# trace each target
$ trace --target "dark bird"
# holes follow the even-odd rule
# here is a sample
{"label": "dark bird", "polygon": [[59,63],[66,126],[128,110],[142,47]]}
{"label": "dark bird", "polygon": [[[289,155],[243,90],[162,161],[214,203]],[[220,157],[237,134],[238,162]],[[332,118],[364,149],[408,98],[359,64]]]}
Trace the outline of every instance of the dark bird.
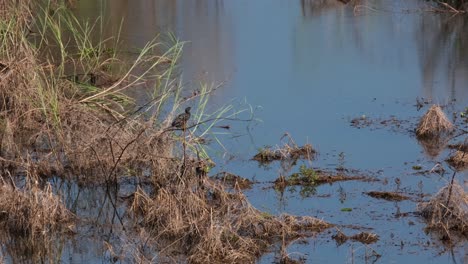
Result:
{"label": "dark bird", "polygon": [[192,107],[188,107],[185,109],[185,113],[179,114],[173,121],[171,125],[172,127],[179,128],[183,128],[185,129],[187,121],[190,119],[191,115],[190,111]]}

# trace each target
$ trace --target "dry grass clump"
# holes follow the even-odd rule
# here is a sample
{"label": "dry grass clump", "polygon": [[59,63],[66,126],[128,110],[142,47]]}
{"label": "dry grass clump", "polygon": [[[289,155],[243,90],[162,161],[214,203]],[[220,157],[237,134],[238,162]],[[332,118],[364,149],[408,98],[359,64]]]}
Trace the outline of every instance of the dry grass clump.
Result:
{"label": "dry grass clump", "polygon": [[9,233],[29,236],[30,238],[43,237],[48,237],[51,233],[71,227],[73,216],[71,212],[65,207],[59,197],[53,194],[49,185],[43,190],[35,185],[28,184],[23,191],[2,181],[0,184],[0,226]]}
{"label": "dry grass clump", "polygon": [[468,168],[468,152],[457,150],[454,155],[453,155],[447,159],[447,162],[457,170],[463,170]]}
{"label": "dry grass clump", "polygon": [[417,210],[426,220],[427,224],[426,229],[441,234],[442,239],[452,241],[456,237],[464,237],[464,239],[468,239],[468,196],[463,187],[456,182],[451,185],[448,185],[444,187],[433,197],[427,202],[418,203]]}
{"label": "dry grass clump", "polygon": [[450,120],[447,117],[439,105],[433,105],[421,119],[416,130],[416,135],[421,138],[428,137],[435,137],[442,136],[448,134],[454,130],[454,126]]}
{"label": "dry grass clump", "polygon": [[350,237],[348,237],[352,240],[358,241],[364,244],[371,244],[376,242],[379,240],[379,236],[377,234],[365,232],[361,232]]}
{"label": "dry grass clump", "polygon": [[275,217],[261,212],[252,207],[240,191],[232,193],[226,192],[220,184],[206,179],[201,183],[186,178],[182,183],[168,185],[158,190],[154,199],[140,189],[136,194],[132,209],[143,217],[144,226],[149,229],[155,239],[160,242],[161,254],[178,255],[186,255],[187,260],[191,263],[250,263],[267,250],[268,246],[284,239],[288,240],[310,232],[319,232],[331,226],[331,225],[321,220],[310,217],[297,217],[286,215]]}

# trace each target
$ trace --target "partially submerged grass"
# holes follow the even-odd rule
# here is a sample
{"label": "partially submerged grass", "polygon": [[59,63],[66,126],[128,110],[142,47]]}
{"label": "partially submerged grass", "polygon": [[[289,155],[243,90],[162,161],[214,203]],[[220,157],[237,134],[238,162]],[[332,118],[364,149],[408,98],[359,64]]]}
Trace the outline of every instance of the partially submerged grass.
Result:
{"label": "partially submerged grass", "polygon": [[73,215],[65,206],[57,195],[53,194],[50,185],[42,189],[35,184],[28,184],[24,189],[20,189],[7,183],[2,181],[0,184],[0,226],[3,230],[13,234],[17,234],[33,238],[47,236],[57,231],[72,227]]}
{"label": "partially submerged grass", "polygon": [[387,200],[390,201],[401,201],[410,199],[410,197],[406,196],[396,192],[377,191],[369,191],[371,192],[366,192],[364,193],[374,198]]}
{"label": "partially submerged grass", "polygon": [[377,234],[366,232],[361,232],[357,234],[350,236],[345,235],[341,230],[338,230],[336,234],[331,237],[336,241],[336,242],[339,246],[349,240],[352,240],[360,242],[364,244],[371,244],[376,242],[379,240],[379,236]]}
{"label": "partially submerged grass", "polygon": [[457,150],[454,154],[447,159],[447,162],[453,167],[457,170],[464,170],[468,168],[468,152]]}
{"label": "partially submerged grass", "polygon": [[281,189],[287,186],[301,185],[302,186],[317,186],[321,184],[338,182],[339,181],[362,180],[371,180],[367,177],[363,176],[351,176],[340,174],[334,175],[325,171],[313,169],[304,165],[301,165],[298,173],[294,173],[287,177],[281,175],[274,183],[276,188]]}
{"label": "partially submerged grass", "polygon": [[214,179],[218,180],[224,184],[226,184],[231,187],[234,188],[247,189],[252,187],[253,182],[248,179],[242,177],[228,172],[221,172],[211,177]]}
{"label": "partially submerged grass", "polygon": [[455,244],[458,237],[465,241],[468,237],[468,195],[462,186],[455,182],[451,185],[448,185],[444,187],[434,196],[427,202],[418,203],[417,210],[427,223],[426,230],[437,233],[442,240]]}
{"label": "partially submerged grass", "polygon": [[61,241],[70,233],[73,232],[75,217],[65,206],[60,198],[52,192],[50,185],[42,188],[28,179],[25,187],[19,188],[0,179],[0,240],[9,257],[16,263],[56,263],[60,254]]}
{"label": "partially submerged grass", "polygon": [[418,125],[416,130],[416,134],[419,138],[432,137],[438,137],[446,135],[450,133],[454,130],[454,126],[450,120],[447,117],[440,106],[434,104],[426,113],[421,119]]}
{"label": "partially submerged grass", "polygon": [[161,254],[185,254],[190,263],[224,262],[231,263],[251,263],[272,245],[284,239],[288,240],[315,232],[319,232],[331,226],[324,221],[310,217],[296,217],[288,215],[282,215],[277,217],[265,214],[252,207],[240,191],[232,193],[226,192],[220,184],[207,179],[200,183],[195,177],[178,184],[168,185],[158,190],[154,198],[141,190],[138,191],[132,207],[134,212],[142,215],[144,226],[149,229],[152,235],[165,243],[160,244]]}
{"label": "partially submerged grass", "polygon": [[311,144],[306,144],[300,147],[294,141],[288,134],[283,137],[288,137],[288,141],[282,146],[274,149],[270,147],[266,147],[259,150],[259,151],[252,159],[264,164],[267,164],[273,161],[281,161],[285,160],[292,161],[296,161],[300,159],[304,159],[311,160],[315,157],[316,153]]}

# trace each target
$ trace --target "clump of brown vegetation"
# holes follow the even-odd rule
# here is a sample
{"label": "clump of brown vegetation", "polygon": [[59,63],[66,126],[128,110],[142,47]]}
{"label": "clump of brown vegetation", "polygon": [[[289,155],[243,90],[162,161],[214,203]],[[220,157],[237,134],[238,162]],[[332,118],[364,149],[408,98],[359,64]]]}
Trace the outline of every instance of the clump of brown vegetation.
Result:
{"label": "clump of brown vegetation", "polygon": [[439,105],[433,105],[426,113],[421,119],[416,130],[416,135],[420,138],[436,137],[443,136],[448,134],[454,130],[454,126],[450,120],[447,117]]}
{"label": "clump of brown vegetation", "polygon": [[313,148],[311,144],[306,144],[302,147],[298,146],[290,136],[287,132],[283,137],[288,137],[288,142],[284,143],[284,145],[275,149],[268,147],[261,149],[252,159],[265,164],[275,161],[279,160],[281,161],[285,160],[292,161],[296,161],[300,159],[304,159],[311,160],[315,157],[316,152]]}
{"label": "clump of brown vegetation", "polygon": [[153,198],[142,190],[137,191],[132,208],[134,212],[142,216],[144,225],[160,242],[161,254],[166,255],[186,254],[187,260],[191,263],[223,262],[232,263],[251,263],[271,245],[279,242],[283,239],[288,240],[314,232],[319,232],[331,226],[329,223],[312,217],[298,217],[287,215],[276,217],[259,211],[251,206],[240,191],[226,192],[221,185],[217,182],[206,179],[201,183],[187,175],[184,181],[178,184],[171,184],[158,190],[157,194]]}
{"label": "clump of brown vegetation", "polygon": [[369,191],[371,192],[366,192],[364,193],[374,198],[387,200],[392,201],[398,201],[407,200],[411,198],[396,192],[377,191]]}
{"label": "clump of brown vegetation", "polygon": [[73,215],[65,206],[57,195],[53,194],[50,185],[42,189],[35,184],[29,183],[25,188],[20,189],[1,180],[0,185],[0,225],[1,229],[12,234],[18,234],[23,236],[27,236],[33,239],[37,237],[48,237],[54,232],[62,230],[66,231],[73,226]]}
{"label": "clump of brown vegetation", "polygon": [[448,148],[457,150],[465,152],[468,152],[468,140],[467,140],[463,143],[450,144],[449,143]]}
{"label": "clump of brown vegetation", "polygon": [[426,230],[440,234],[441,239],[447,241],[454,242],[456,237],[468,238],[468,195],[462,186],[455,182],[444,187],[433,197],[427,202],[418,203],[417,210],[420,214],[427,222]]}
{"label": "clump of brown vegetation", "polygon": [[451,156],[447,159],[447,162],[457,170],[463,170],[467,168],[468,168],[468,152],[458,150]]}
{"label": "clump of brown vegetation", "polygon": [[31,262],[38,263],[43,262],[47,262],[51,257],[59,255],[60,250],[57,242],[64,239],[69,234],[73,232],[74,227],[75,217],[65,206],[60,198],[52,192],[52,188],[48,184],[42,188],[28,179],[26,186],[19,188],[11,183],[0,180],[0,241],[11,259],[16,263]]}

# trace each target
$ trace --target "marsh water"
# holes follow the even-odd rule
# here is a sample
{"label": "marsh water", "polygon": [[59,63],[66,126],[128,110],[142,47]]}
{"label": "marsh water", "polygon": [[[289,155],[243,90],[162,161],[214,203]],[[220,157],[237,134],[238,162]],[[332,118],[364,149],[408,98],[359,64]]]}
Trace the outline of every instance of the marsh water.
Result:
{"label": "marsh water", "polygon": [[[348,236],[367,230],[380,236],[379,242],[368,245],[350,241],[338,246],[331,237],[336,233],[335,227],[317,236],[293,242],[286,250],[293,258],[304,257],[307,263],[467,263],[466,244],[447,247],[433,235],[424,233],[424,220],[411,213],[416,210],[417,198],[427,199],[448,183],[452,172],[445,162],[449,150],[428,154],[415,137],[413,131],[418,120],[432,103],[442,104],[447,114],[462,111],[468,103],[468,16],[431,12],[427,1],[368,0],[356,7],[329,0],[202,0],[194,1],[172,0],[81,0],[76,2],[75,11],[83,19],[105,18],[105,35],[112,36],[121,26],[121,39],[128,46],[141,47],[157,34],[170,31],[186,43],[180,67],[187,89],[196,89],[201,81],[215,85],[223,83],[213,96],[208,109],[214,110],[226,104],[232,104],[240,109],[251,105],[255,120],[248,122],[223,121],[219,125],[230,125],[230,131],[216,130],[223,147],[214,141],[210,146],[211,154],[217,165],[211,173],[227,171],[258,182],[246,194],[254,206],[275,215],[283,213],[314,216],[335,224]],[[285,133],[289,134],[299,146],[309,142],[319,153],[317,158],[305,165],[333,171],[337,168],[346,168],[349,173],[371,176],[378,180],[370,182],[350,181],[319,186],[312,190],[302,190],[300,186],[287,188],[281,193],[274,189],[272,183],[279,175],[297,172],[301,163],[286,169],[278,164],[260,166],[250,158],[262,147],[281,145],[286,139],[282,138]],[[114,237],[115,230],[103,228],[97,232],[86,230],[85,239],[65,242],[60,259],[65,263],[104,263],[110,261],[107,250],[99,236]],[[54,182],[60,188],[68,188],[71,199],[69,206],[78,214],[98,222],[106,217],[105,197],[99,197],[96,190],[82,190],[72,183]],[[371,198],[362,192],[371,191],[400,191],[415,198],[409,201],[393,202]],[[431,170],[438,162],[448,171],[444,174],[418,174],[414,167],[420,166],[422,170]],[[273,263],[278,252],[273,247],[270,253],[258,259],[260,263]],[[455,178],[466,188],[467,172],[459,172]],[[144,103],[146,91],[135,91],[136,99]],[[371,120],[365,125],[356,127],[351,120]],[[417,101],[430,102],[419,109],[416,105]],[[115,237],[116,240],[128,241],[132,238]],[[122,189],[121,194],[133,191]]]}

